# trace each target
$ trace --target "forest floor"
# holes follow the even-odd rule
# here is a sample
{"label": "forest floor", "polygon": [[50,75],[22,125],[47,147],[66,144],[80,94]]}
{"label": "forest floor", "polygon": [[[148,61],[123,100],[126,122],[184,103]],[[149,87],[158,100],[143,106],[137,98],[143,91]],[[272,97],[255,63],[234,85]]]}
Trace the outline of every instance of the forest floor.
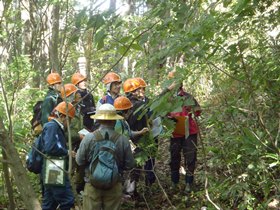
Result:
{"label": "forest floor", "polygon": [[[184,192],[185,185],[184,182],[184,170],[181,171],[180,182],[178,189],[172,189],[171,187],[170,168],[169,164],[170,160],[169,145],[169,139],[163,139],[165,140],[160,140],[159,145],[158,157],[156,160],[155,168],[155,172],[157,179],[155,183],[151,186],[149,188],[145,186],[144,175],[140,181],[137,189],[140,195],[137,200],[129,199],[125,199],[122,205],[121,210],[125,210],[132,209],[138,210],[167,209],[177,209],[200,210],[204,205],[206,208],[206,202],[204,194],[204,184],[200,181],[203,173],[203,169],[198,157],[195,185],[193,192],[187,195]],[[200,149],[197,150],[200,152]],[[183,158],[182,161],[183,164]]]}

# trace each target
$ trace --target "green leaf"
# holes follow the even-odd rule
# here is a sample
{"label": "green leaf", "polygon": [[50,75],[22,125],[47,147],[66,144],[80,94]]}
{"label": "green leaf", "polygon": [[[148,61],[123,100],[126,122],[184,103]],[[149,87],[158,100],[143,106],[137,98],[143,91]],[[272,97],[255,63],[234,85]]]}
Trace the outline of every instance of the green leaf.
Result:
{"label": "green leaf", "polygon": [[127,44],[128,42],[132,37],[131,35],[127,36],[126,36],[120,39],[119,42],[124,43],[122,44]]}
{"label": "green leaf", "polygon": [[117,52],[121,54],[122,55],[124,55],[125,51],[126,53],[127,47],[125,46],[120,46],[117,48]]}
{"label": "green leaf", "polygon": [[269,153],[264,156],[265,157],[270,158],[276,160],[280,160],[280,158],[278,154],[275,154]]}
{"label": "green leaf", "polygon": [[92,28],[96,29],[96,30],[100,28],[101,26],[105,24],[105,22],[103,16],[99,14],[97,14],[92,16],[91,16],[87,24],[87,29]]}
{"label": "green leaf", "polygon": [[131,48],[137,50],[141,51],[144,49],[138,44],[133,44],[132,43]]}
{"label": "green leaf", "polygon": [[95,36],[95,42],[97,46],[97,48],[98,50],[104,47],[104,40],[107,35],[104,30],[101,30],[97,32]]}

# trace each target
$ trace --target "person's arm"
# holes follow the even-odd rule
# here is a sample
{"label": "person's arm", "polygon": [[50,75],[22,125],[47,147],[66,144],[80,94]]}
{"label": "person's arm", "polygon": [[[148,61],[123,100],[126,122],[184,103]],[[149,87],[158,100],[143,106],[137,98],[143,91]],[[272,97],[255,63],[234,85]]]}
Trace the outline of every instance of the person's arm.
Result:
{"label": "person's arm", "polygon": [[90,133],[85,136],[81,142],[81,143],[76,155],[76,161],[78,165],[86,165],[88,162],[88,157],[91,147],[90,142],[92,141],[93,135],[94,134]]}
{"label": "person's arm", "polygon": [[139,131],[135,131],[131,130],[131,137],[133,138],[143,135],[149,131],[149,128],[145,127],[143,129]]}
{"label": "person's arm", "polygon": [[194,111],[194,115],[197,117],[201,115],[202,110],[199,104],[195,98],[193,98],[195,102],[195,105],[193,109]]}
{"label": "person's arm", "polygon": [[128,139],[126,137],[124,140],[124,148],[123,150],[124,154],[123,158],[124,156],[124,170],[129,170],[133,168],[134,166],[135,168],[135,161],[132,153],[130,144]]}
{"label": "person's arm", "polygon": [[44,151],[47,155],[56,156],[66,156],[68,155],[68,151],[65,144],[64,145],[62,141],[64,137],[64,136],[60,135],[63,133],[59,134],[58,129],[61,129],[54,126],[49,126],[44,132],[43,136],[44,146]]}

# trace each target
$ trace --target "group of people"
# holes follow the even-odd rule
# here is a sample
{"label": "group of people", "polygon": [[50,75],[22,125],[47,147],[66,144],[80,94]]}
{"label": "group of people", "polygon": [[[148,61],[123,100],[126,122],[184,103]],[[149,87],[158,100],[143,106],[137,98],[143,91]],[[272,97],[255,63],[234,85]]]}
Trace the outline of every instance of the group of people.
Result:
{"label": "group of people", "polygon": [[[106,88],[106,94],[99,99],[96,105],[92,94],[87,88],[86,77],[79,73],[72,74],[71,83],[62,86],[62,79],[58,73],[52,73],[48,75],[47,80],[49,90],[42,104],[40,125],[42,129],[41,133],[44,144],[44,155],[54,157],[64,157],[67,164],[67,157],[71,156],[73,160],[73,172],[75,179],[75,189],[78,194],[83,193],[83,209],[119,209],[124,194],[128,194],[134,198],[138,198],[137,185],[142,170],[142,166],[137,165],[134,158],[145,149],[140,146],[143,141],[151,136],[152,120],[152,110],[145,111],[144,115],[141,110],[150,100],[145,94],[147,83],[141,78],[130,78],[123,82],[118,74],[114,72],[108,72],[102,80]],[[175,190],[179,183],[179,171],[181,164],[181,151],[183,151],[186,171],[185,181],[186,185],[184,192],[188,193],[192,190],[196,160],[198,127],[195,118],[200,115],[201,110],[199,104],[190,94],[185,92],[181,83],[174,82],[162,94],[173,90],[177,93],[171,97],[184,97],[188,100],[193,101],[192,105],[183,105],[181,109],[172,111],[166,116],[176,123],[170,142],[170,148],[171,160],[170,165],[172,186]],[[92,160],[92,155],[98,140],[96,136],[106,139],[115,137],[116,153],[115,157],[121,178],[118,183],[106,190],[97,188],[90,184],[89,166]],[[72,208],[75,202],[73,190],[67,173],[65,173],[63,186],[49,185],[42,182],[42,191],[43,195],[42,210],[56,209],[58,205],[61,210],[67,210]],[[145,180],[146,187],[150,187],[156,180],[154,172],[155,156],[151,153],[144,164]],[[124,185],[124,173],[127,169],[131,172],[126,176],[135,186],[132,191],[127,191]],[[71,138],[72,151],[70,151],[67,139]],[[154,143],[156,146],[158,142],[157,136],[152,136]],[[170,72],[169,78],[174,78],[174,72]],[[41,175],[41,181],[46,174],[44,170]],[[120,94],[122,86],[124,95]]]}

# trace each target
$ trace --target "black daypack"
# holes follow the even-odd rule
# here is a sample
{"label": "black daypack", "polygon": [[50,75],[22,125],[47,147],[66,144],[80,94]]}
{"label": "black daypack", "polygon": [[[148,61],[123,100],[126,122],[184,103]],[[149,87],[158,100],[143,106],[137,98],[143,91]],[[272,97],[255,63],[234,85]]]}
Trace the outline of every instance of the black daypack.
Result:
{"label": "black daypack", "polygon": [[120,134],[116,133],[109,138],[107,131],[104,138],[101,134],[99,130],[98,130],[93,133],[95,137],[95,141],[96,141],[94,149],[92,152],[92,158],[89,169],[90,169],[90,182],[95,188],[106,190],[111,188],[120,180],[120,176],[116,159],[116,153],[115,155],[116,148],[115,141],[119,138]]}
{"label": "black daypack", "polygon": [[41,125],[42,106],[43,102],[44,101],[37,101],[35,105],[33,107],[33,117],[30,122],[32,127],[32,129],[33,131],[37,129],[35,128]]}
{"label": "black daypack", "polygon": [[37,174],[41,173],[43,164],[43,155],[40,153],[43,153],[43,144],[42,135],[39,135],[35,140],[28,154],[28,156],[26,162],[26,167],[28,170],[29,171],[34,173]]}

